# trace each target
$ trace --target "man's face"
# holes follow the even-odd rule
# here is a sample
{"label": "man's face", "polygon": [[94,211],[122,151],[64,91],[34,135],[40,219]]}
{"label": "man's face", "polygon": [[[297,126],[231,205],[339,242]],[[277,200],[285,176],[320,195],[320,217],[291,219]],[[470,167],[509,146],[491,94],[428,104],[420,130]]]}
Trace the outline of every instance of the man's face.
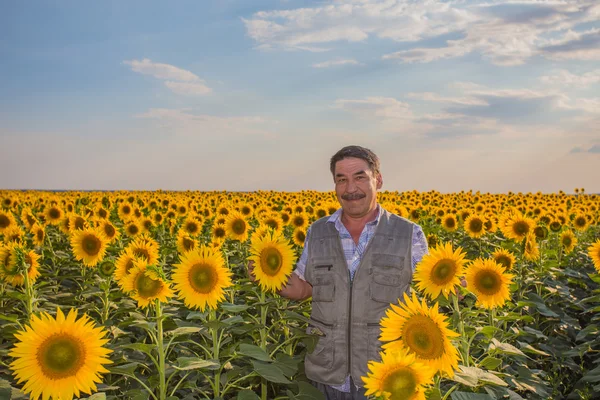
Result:
{"label": "man's face", "polygon": [[370,212],[375,209],[377,201],[376,195],[377,191],[382,185],[381,175],[372,173],[367,162],[361,159],[352,157],[348,157],[338,161],[335,165],[334,178],[336,194],[345,214],[354,218],[360,218],[365,216]]}

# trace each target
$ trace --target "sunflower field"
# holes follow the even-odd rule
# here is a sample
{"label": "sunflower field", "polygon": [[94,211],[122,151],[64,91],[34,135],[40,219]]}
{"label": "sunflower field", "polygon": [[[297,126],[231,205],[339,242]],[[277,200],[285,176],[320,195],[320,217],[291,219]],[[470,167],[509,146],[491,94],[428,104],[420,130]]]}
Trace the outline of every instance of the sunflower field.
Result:
{"label": "sunflower field", "polygon": [[[0,191],[0,399],[70,400],[74,398],[151,400],[198,399],[320,399],[320,394],[304,376],[304,356],[318,345],[319,338],[310,327],[311,300],[295,303],[278,295],[302,251],[308,225],[335,212],[339,206],[333,192],[108,192]],[[590,195],[578,188],[575,194],[503,193],[379,192],[379,203],[387,210],[421,225],[427,237],[430,252],[416,265],[411,293],[390,306],[379,327],[380,359],[369,361],[369,372],[362,382],[371,398],[392,399],[480,400],[491,399],[600,399],[600,195]],[[253,262],[253,280],[247,269]]]}

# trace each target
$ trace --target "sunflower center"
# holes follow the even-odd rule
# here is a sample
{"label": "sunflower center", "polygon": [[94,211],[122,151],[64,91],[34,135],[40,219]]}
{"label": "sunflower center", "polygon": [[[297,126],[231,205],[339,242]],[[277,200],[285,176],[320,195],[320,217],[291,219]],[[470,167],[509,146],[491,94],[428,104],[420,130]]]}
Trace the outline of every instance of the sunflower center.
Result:
{"label": "sunflower center", "polygon": [[44,237],[44,231],[41,229],[40,229],[36,231],[36,236],[38,241],[43,241]]}
{"label": "sunflower center", "polygon": [[58,219],[60,216],[60,211],[55,208],[51,208],[49,211],[48,215],[49,215],[51,219]]}
{"label": "sunflower center", "polygon": [[269,276],[276,276],[282,266],[283,262],[281,253],[275,248],[267,248],[261,252],[260,258],[261,264],[261,268],[264,273]]}
{"label": "sunflower center", "polygon": [[565,247],[569,247],[572,243],[572,241],[571,237],[567,236],[565,236],[564,238],[563,236],[562,242]]}
{"label": "sunflower center", "polygon": [[587,224],[587,220],[583,217],[579,217],[575,219],[575,225],[579,227],[582,227],[586,225]]}
{"label": "sunflower center", "polygon": [[162,287],[162,281],[154,279],[141,272],[136,280],[136,289],[140,297],[145,298],[151,298],[157,296],[160,291]]}
{"label": "sunflower center", "polygon": [[501,287],[501,282],[500,277],[497,272],[488,270],[484,270],[477,273],[474,280],[476,288],[483,294],[490,296],[498,293]]}
{"label": "sunflower center", "polygon": [[66,333],[56,333],[45,340],[40,346],[36,355],[38,364],[46,377],[55,380],[74,376],[84,364],[86,357],[85,347],[79,339]]}
{"label": "sunflower center", "polygon": [[129,225],[127,229],[128,229],[129,234],[134,235],[138,233],[139,231],[138,225],[132,224],[130,225]]}
{"label": "sunflower center", "polygon": [[211,292],[217,284],[218,280],[218,276],[216,271],[213,266],[206,264],[200,263],[192,266],[189,271],[188,275],[188,279],[190,284],[195,291],[203,294],[207,294]]}
{"label": "sunflower center", "polygon": [[456,224],[456,222],[453,218],[449,218],[445,220],[445,226],[449,228],[454,228]]}
{"label": "sunflower center", "polygon": [[6,215],[2,214],[0,214],[0,228],[5,228],[9,226],[10,224],[10,220]]}
{"label": "sunflower center", "polygon": [[500,255],[495,258],[495,261],[503,266],[508,269],[512,268],[511,267],[511,259],[505,255]]}
{"label": "sunflower center", "polygon": [[191,234],[193,234],[197,233],[199,229],[197,224],[193,222],[189,222],[186,227],[186,231]]}
{"label": "sunflower center", "polygon": [[396,370],[385,377],[382,383],[382,387],[383,391],[390,393],[390,400],[410,399],[415,393],[417,386],[417,382],[413,369],[406,367],[401,367]]}
{"label": "sunflower center", "polygon": [[150,255],[147,249],[141,248],[136,248],[133,250],[133,254],[137,257],[142,257],[146,259],[148,262],[150,259]]}
{"label": "sunflower center", "polygon": [[479,219],[474,219],[470,221],[469,226],[470,231],[475,232],[479,232],[482,230],[483,226],[483,221]]}
{"label": "sunflower center", "polygon": [[85,253],[91,256],[97,255],[99,253],[101,246],[101,242],[99,238],[98,238],[94,235],[88,234],[83,238],[82,243],[82,248]]}
{"label": "sunflower center", "polygon": [[456,264],[454,260],[448,259],[442,259],[437,262],[432,269],[430,277],[433,282],[437,285],[443,285],[449,283],[454,277],[456,273]]}
{"label": "sunflower center", "polygon": [[438,325],[429,317],[424,315],[412,315],[406,322],[403,331],[404,340],[407,346],[411,351],[415,352],[418,357],[424,359],[436,359],[441,357],[444,353],[444,337],[442,332]]}
{"label": "sunflower center", "polygon": [[104,225],[104,231],[108,238],[112,238],[116,233],[116,231],[113,225],[109,223]]}
{"label": "sunflower center", "polygon": [[527,222],[523,221],[517,221],[517,222],[513,224],[513,231],[520,236],[525,235],[529,232],[529,225]]}
{"label": "sunflower center", "polygon": [[237,219],[232,223],[231,228],[234,233],[238,235],[239,235],[243,234],[246,230],[246,225],[245,221],[241,219]]}

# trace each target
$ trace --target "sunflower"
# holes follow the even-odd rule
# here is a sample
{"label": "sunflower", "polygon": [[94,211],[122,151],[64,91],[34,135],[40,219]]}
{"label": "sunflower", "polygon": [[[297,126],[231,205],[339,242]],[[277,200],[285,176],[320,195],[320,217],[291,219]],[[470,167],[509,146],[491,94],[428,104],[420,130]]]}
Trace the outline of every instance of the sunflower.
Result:
{"label": "sunflower", "polygon": [[143,233],[143,229],[141,224],[139,224],[137,220],[129,220],[124,227],[124,230],[125,234],[131,237],[135,237],[140,234]]}
{"label": "sunflower", "polygon": [[422,291],[431,299],[436,299],[441,293],[446,299],[450,293],[456,293],[456,286],[460,285],[460,277],[463,273],[466,253],[463,253],[461,246],[454,250],[449,242],[433,249],[430,254],[426,254],[417,266],[414,277],[418,289]]}
{"label": "sunflower", "polygon": [[251,253],[249,260],[253,261],[255,266],[254,273],[259,284],[262,290],[275,292],[279,290],[288,282],[288,278],[291,274],[295,259],[292,248],[286,239],[281,235],[271,232],[263,238],[253,236],[250,247]]}
{"label": "sunflower", "polygon": [[183,229],[180,229],[177,235],[176,243],[178,252],[181,253],[186,253],[195,250],[198,246],[198,241],[195,239]]}
{"label": "sunflower", "polygon": [[9,229],[15,226],[16,226],[16,221],[12,213],[8,211],[0,211],[0,234]]}
{"label": "sunflower", "polygon": [[270,228],[274,231],[278,233],[282,232],[283,228],[283,222],[279,216],[280,215],[272,214],[268,214],[270,215],[265,215],[261,220],[261,224],[263,224],[269,227]]}
{"label": "sunflower", "polygon": [[134,265],[134,261],[136,261],[136,257],[133,253],[131,249],[125,249],[120,255],[117,259],[115,263],[115,270],[114,272],[115,278],[119,286],[123,287],[124,281],[129,274]]}
{"label": "sunflower", "polygon": [[485,259],[478,258],[471,263],[466,272],[465,277],[467,284],[467,288],[477,296],[477,305],[489,309],[502,306],[510,297],[509,285],[512,283],[513,274],[506,273],[505,268],[491,259]]}
{"label": "sunflower", "polygon": [[579,213],[574,216],[572,223],[575,229],[582,232],[586,230],[590,224],[590,223],[584,214]]}
{"label": "sunflower", "polygon": [[503,266],[506,270],[510,270],[515,264],[516,259],[513,254],[506,250],[501,248],[497,250],[492,254],[492,258],[493,258],[495,262]]}
{"label": "sunflower", "polygon": [[485,218],[477,214],[472,214],[465,220],[464,224],[464,228],[468,235],[474,238],[478,238],[484,235],[486,232],[484,224],[485,224]]}
{"label": "sunflower", "polygon": [[428,235],[426,239],[429,247],[436,247],[438,246],[440,242],[439,238],[436,234],[432,233]]}
{"label": "sunflower", "polygon": [[405,349],[401,350],[381,352],[382,362],[369,361],[368,365],[369,369],[367,377],[362,377],[366,390],[366,396],[374,395],[389,400],[401,399],[404,400],[425,400],[425,385],[432,384],[435,371],[426,364],[417,360],[414,354],[408,353]]}
{"label": "sunflower", "polygon": [[44,212],[45,221],[50,224],[54,225],[58,225],[62,219],[64,215],[64,214],[63,210],[59,207],[55,205],[52,206],[48,207],[47,207]]}
{"label": "sunflower", "polygon": [[442,226],[446,231],[451,232],[456,231],[458,228],[458,222],[456,216],[453,214],[446,214],[442,219]]}
{"label": "sunflower", "polygon": [[216,224],[214,224],[212,228],[212,240],[218,242],[222,242],[225,240],[227,233],[226,234],[226,229],[224,225]]}
{"label": "sunflower", "polygon": [[33,225],[30,230],[33,238],[33,243],[37,246],[43,246],[46,236],[45,230],[43,226],[36,222]]}
{"label": "sunflower", "polygon": [[536,236],[532,231],[526,237],[525,242],[525,246],[523,255],[526,260],[532,261],[536,261],[539,259],[540,255],[539,247],[537,243]]}
{"label": "sunflower", "polygon": [[61,310],[57,308],[56,319],[44,312],[39,316],[33,315],[28,326],[14,334],[18,341],[8,354],[15,359],[10,365],[18,384],[25,382],[22,391],[30,394],[32,399],[37,400],[38,398],[59,400],[71,400],[75,397],[80,398],[80,392],[89,394],[97,390],[96,383],[101,383],[101,375],[109,372],[103,365],[112,363],[107,356],[113,351],[103,347],[109,340],[105,338],[106,332],[102,327],[96,327],[86,314],[77,320],[77,310],[72,308],[66,317]]}
{"label": "sunflower", "polygon": [[149,268],[150,266],[144,259],[134,260],[133,267],[128,275],[123,280],[123,290],[129,294],[133,299],[137,301],[138,307],[145,308],[157,299],[163,302],[167,302],[168,298],[174,296],[170,288],[168,283],[163,280],[154,270]]}
{"label": "sunflower", "polygon": [[70,232],[71,234],[77,232],[75,231],[83,230],[89,227],[87,220],[82,216],[78,214],[74,213],[72,213],[68,216],[69,220],[69,224]]}
{"label": "sunflower", "polygon": [[506,221],[508,222],[504,228],[501,227],[503,233],[507,238],[512,239],[516,241],[522,241],[526,237],[529,232],[533,231],[535,224],[532,218],[525,217],[518,215],[516,215]]}
{"label": "sunflower", "polygon": [[539,225],[535,227],[533,231],[536,237],[536,239],[543,240],[547,239],[549,232],[548,228],[542,225]]}
{"label": "sunflower", "polygon": [[568,230],[565,231],[560,234],[560,242],[565,254],[568,254],[573,251],[578,241],[576,237],[572,231]]}
{"label": "sunflower", "polygon": [[159,245],[154,239],[149,236],[143,234],[136,237],[127,247],[132,253],[136,258],[142,258],[146,260],[149,265],[153,265],[157,263],[159,258]]}
{"label": "sunflower", "polygon": [[306,228],[296,228],[293,232],[292,237],[295,244],[303,248],[306,237],[307,232]]}
{"label": "sunflower", "polygon": [[208,247],[203,246],[195,250],[181,255],[181,262],[176,264],[172,277],[176,289],[179,293],[179,297],[184,300],[185,305],[190,308],[199,308],[202,312],[207,308],[216,309],[218,303],[224,299],[224,289],[233,285],[231,278],[232,272],[226,267],[220,251]]}
{"label": "sunflower", "polygon": [[195,236],[193,235],[198,235],[201,233],[202,229],[203,222],[196,216],[188,216],[183,223],[181,229],[188,233],[190,235]]}
{"label": "sunflower", "polygon": [[133,216],[133,207],[128,203],[124,203],[119,206],[118,210],[118,214],[121,220],[127,220]]}
{"label": "sunflower", "polygon": [[386,350],[391,351],[404,350],[415,355],[417,361],[422,362],[436,371],[446,372],[451,378],[454,373],[453,371],[458,368],[458,351],[451,343],[451,339],[460,335],[449,329],[446,317],[435,308],[429,308],[423,300],[420,304],[414,292],[411,299],[405,292],[404,297],[404,304],[393,304],[386,310],[386,314],[381,320],[381,331],[380,340],[386,342],[382,347]]}
{"label": "sunflower", "polygon": [[308,224],[308,216],[304,213],[296,213],[291,217],[290,221],[294,228],[302,228],[307,226]]}
{"label": "sunflower", "polygon": [[551,221],[549,225],[551,231],[555,232],[559,232],[561,230],[563,225],[562,224],[558,219],[555,219]]}
{"label": "sunflower", "polygon": [[105,278],[109,278],[113,275],[116,268],[114,262],[109,260],[104,260],[98,267],[98,271],[101,276]]}
{"label": "sunflower", "polygon": [[120,234],[120,233],[115,227],[109,220],[101,220],[100,219],[98,228],[102,231],[109,242],[110,243],[111,243],[115,241],[119,238]]}
{"label": "sunflower", "polygon": [[105,257],[106,247],[108,241],[100,230],[96,228],[87,228],[83,230],[78,230],[73,233],[70,240],[71,245],[76,259],[83,262],[84,265],[88,267],[93,267]]}
{"label": "sunflower", "polygon": [[[37,217],[36,219],[35,215],[29,207],[25,207],[21,212],[21,221],[22,219],[24,225],[30,230],[34,224],[38,222]],[[0,216],[3,213],[1,212],[0,212]],[[2,225],[1,221],[0,223],[0,225]]]}
{"label": "sunflower", "polygon": [[225,226],[226,232],[228,237],[235,240],[239,240],[241,242],[245,242],[248,238],[248,234],[250,226],[244,215],[237,211],[231,211],[227,216],[225,222]]}
{"label": "sunflower", "polygon": [[157,225],[159,225],[164,221],[164,217],[162,213],[158,212],[155,212],[152,216],[152,218],[153,222]]}
{"label": "sunflower", "polygon": [[22,229],[18,225],[14,225],[4,231],[3,233],[4,237],[3,239],[4,243],[14,243],[21,244],[23,241],[24,237],[24,233]]}
{"label": "sunflower", "polygon": [[600,273],[600,239],[588,248],[588,254],[592,260],[594,266],[596,270]]}
{"label": "sunflower", "polygon": [[25,280],[22,271],[17,264],[18,264],[18,251],[23,255],[23,260],[27,267],[27,274],[30,285],[40,276],[39,267],[39,260],[40,256],[31,250],[27,250],[14,243],[11,243],[5,246],[0,246],[0,278],[14,286],[20,286],[24,284]]}

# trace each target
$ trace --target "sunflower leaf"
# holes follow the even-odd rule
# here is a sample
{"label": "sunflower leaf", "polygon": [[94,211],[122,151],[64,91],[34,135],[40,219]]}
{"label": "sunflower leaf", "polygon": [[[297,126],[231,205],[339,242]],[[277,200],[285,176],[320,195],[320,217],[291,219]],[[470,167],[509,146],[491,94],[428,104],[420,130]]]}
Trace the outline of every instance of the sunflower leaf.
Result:
{"label": "sunflower leaf", "polygon": [[284,375],[282,371],[275,365],[268,363],[253,360],[252,363],[255,371],[261,376],[270,382],[287,384],[291,383]]}
{"label": "sunflower leaf", "polygon": [[170,331],[166,332],[165,334],[169,336],[178,337],[176,336],[191,334],[196,333],[202,330],[202,328],[198,327],[180,327]]}
{"label": "sunflower leaf", "polygon": [[106,394],[104,393],[96,393],[86,398],[86,400],[105,400],[106,398]]}
{"label": "sunflower leaf", "polygon": [[495,399],[492,397],[488,394],[481,394],[465,392],[453,392],[451,395],[452,400],[490,400]]}
{"label": "sunflower leaf", "polygon": [[219,363],[214,360],[207,360],[196,357],[181,357],[177,358],[177,365],[173,365],[173,368],[180,370],[205,369],[216,369],[220,367]]}
{"label": "sunflower leaf", "polygon": [[255,359],[268,362],[273,361],[269,355],[264,350],[257,346],[245,343],[241,343],[239,347],[238,353]]}
{"label": "sunflower leaf", "polygon": [[234,304],[222,303],[221,306],[222,309],[228,312],[234,313],[246,311],[246,310],[251,307],[247,305],[238,305]]}
{"label": "sunflower leaf", "polygon": [[125,344],[120,346],[121,348],[135,350],[140,351],[151,356],[152,356],[152,351],[156,349],[155,345],[140,343],[133,343],[129,344]]}
{"label": "sunflower leaf", "polygon": [[239,392],[237,396],[237,400],[259,400],[260,398],[252,391],[248,389],[244,389]]}

